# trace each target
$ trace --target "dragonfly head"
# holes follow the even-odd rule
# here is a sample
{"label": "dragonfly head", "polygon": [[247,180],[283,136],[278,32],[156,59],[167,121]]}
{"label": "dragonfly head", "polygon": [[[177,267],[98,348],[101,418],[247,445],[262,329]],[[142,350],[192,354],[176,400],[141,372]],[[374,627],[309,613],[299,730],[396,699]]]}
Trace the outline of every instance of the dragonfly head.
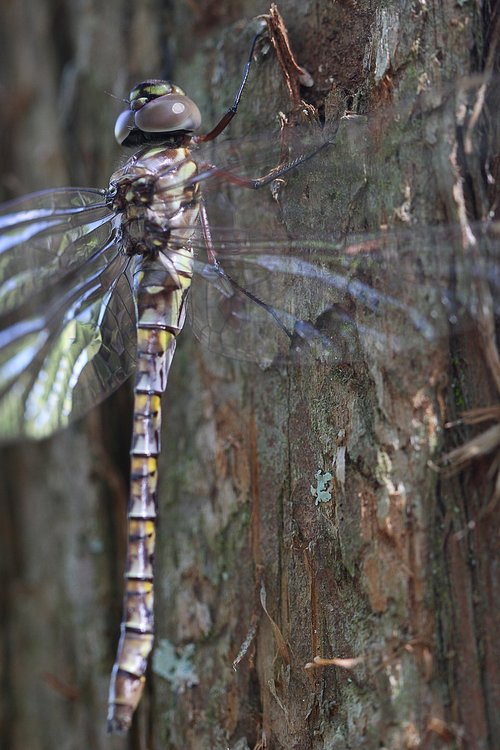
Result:
{"label": "dragonfly head", "polygon": [[157,80],[149,80],[138,84],[130,91],[129,102],[129,108],[121,113],[118,117],[115,126],[115,137],[120,145],[129,146],[135,146],[150,143],[159,143],[192,133],[201,125],[201,114],[196,104],[186,96],[181,88],[167,81]]}

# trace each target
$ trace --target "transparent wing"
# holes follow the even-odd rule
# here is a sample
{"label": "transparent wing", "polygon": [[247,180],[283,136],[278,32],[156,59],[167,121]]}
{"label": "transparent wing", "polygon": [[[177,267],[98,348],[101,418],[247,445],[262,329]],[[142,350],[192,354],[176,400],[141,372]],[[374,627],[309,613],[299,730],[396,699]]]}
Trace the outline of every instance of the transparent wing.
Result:
{"label": "transparent wing", "polygon": [[[194,331],[213,349],[231,356],[269,363],[277,358],[301,355],[313,362],[322,357],[332,362],[351,361],[370,349],[404,351],[437,341],[451,326],[463,331],[483,314],[485,296],[478,288],[487,287],[492,314],[498,295],[498,241],[478,226],[476,244],[465,253],[458,227],[414,228],[403,233],[388,232],[362,237],[350,236],[339,246],[328,227],[323,233],[314,226],[296,233],[303,240],[275,234],[281,219],[279,201],[269,197],[254,210],[255,191],[234,191],[283,161],[297,163],[334,138],[315,127],[287,132],[286,143],[276,136],[202,145],[195,151],[200,170],[198,179],[215,228],[211,249],[219,259],[216,264],[203,261],[203,245],[196,236],[191,243],[198,254],[192,299]],[[135,347],[134,310],[129,281],[131,270],[114,242],[115,220],[106,203],[106,191],[68,190],[33,195],[0,210],[0,430],[7,437],[19,434],[41,437],[64,425],[109,392],[131,372]],[[363,127],[364,118],[342,118],[333,147],[342,153],[341,173],[329,172],[327,225],[334,226],[336,236],[344,235],[349,218],[335,214],[335,205],[349,206],[349,195],[338,200],[344,187],[355,192],[363,189],[369,171],[378,169],[367,154],[368,130]],[[179,227],[171,238],[181,246],[188,231]],[[321,158],[307,162],[313,172],[322,166]],[[179,202],[179,190],[172,191],[172,201]],[[272,194],[279,199],[279,179]]]}
{"label": "transparent wing", "polygon": [[493,316],[500,316],[500,244],[498,240],[498,225],[475,226],[475,243],[464,252],[462,245],[463,233],[458,226],[432,227],[349,237],[341,244],[318,241],[257,241],[241,233],[216,245],[218,265],[197,261],[191,299],[191,318],[195,334],[211,349],[239,359],[247,359],[265,364],[298,356],[309,362],[322,360],[337,364],[364,358],[368,351],[399,353],[423,351],[451,333],[457,334],[472,328],[485,312],[485,304]]}
{"label": "transparent wing", "polygon": [[132,371],[135,359],[135,312],[131,286],[130,261],[115,243],[115,217],[106,205],[103,191],[65,189],[35,194],[6,205],[0,210],[0,438],[9,440],[19,437],[42,438],[65,426],[115,389]]}
{"label": "transparent wing", "polygon": [[71,269],[79,266],[109,237],[112,212],[105,202],[105,192],[96,190],[64,188],[63,189],[42,191],[7,203],[0,207],[0,313],[13,310],[48,285],[53,285]]}
{"label": "transparent wing", "polygon": [[[290,357],[290,350],[337,362],[352,361],[366,355],[367,349],[407,352],[431,345],[448,335],[450,325],[455,333],[468,329],[481,318],[483,293],[487,295],[492,314],[497,314],[499,249],[495,225],[471,227],[475,236],[466,247],[463,226],[409,226],[409,219],[403,215],[400,222],[410,228],[364,235],[349,234],[349,206],[371,180],[384,183],[387,153],[377,148],[377,136],[385,118],[393,116],[399,124],[413,115],[414,101],[371,119],[355,116],[341,118],[336,133],[325,133],[316,127],[294,129],[284,149],[274,133],[274,149],[268,140],[251,139],[251,153],[237,143],[216,145],[210,160],[221,169],[202,169],[199,180],[212,228],[212,249],[218,259],[218,265],[203,262],[203,243],[196,239],[198,281],[193,284],[192,313],[194,331],[210,348],[230,356],[268,363],[277,358]],[[282,214],[279,198],[280,180],[267,191],[238,190],[238,177],[255,176],[284,159],[291,161],[316,152],[316,156],[299,168],[311,170],[306,193],[293,192],[293,175],[285,175],[287,198]],[[437,102],[451,95],[458,102],[473,98],[480,81],[463,81],[442,92]],[[300,223],[301,203],[321,205],[326,200],[326,212],[311,210],[317,220],[305,229]],[[425,150],[425,139],[419,139],[414,146]],[[367,204],[367,223],[374,220]],[[330,151],[337,151],[337,158],[329,159]],[[317,153],[326,140],[327,150]]]}

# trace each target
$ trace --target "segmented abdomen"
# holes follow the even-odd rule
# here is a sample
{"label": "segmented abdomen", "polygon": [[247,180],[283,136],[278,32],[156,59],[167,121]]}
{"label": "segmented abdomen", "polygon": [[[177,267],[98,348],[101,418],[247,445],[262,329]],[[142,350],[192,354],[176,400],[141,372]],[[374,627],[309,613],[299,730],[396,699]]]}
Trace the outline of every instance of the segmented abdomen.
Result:
{"label": "segmented abdomen", "polygon": [[[186,297],[191,281],[191,274],[188,250],[181,256],[164,257],[160,260],[143,259],[137,289],[138,323],[137,327],[138,349],[134,407],[134,424],[131,453],[131,481],[128,517],[128,547],[125,578],[124,613],[118,650],[112,674],[109,694],[108,725],[109,731],[125,732],[129,727],[135,710],[143,693],[147,663],[154,639],[154,604],[153,571],[156,525],[157,499],[157,467],[160,450],[161,406],[161,394],[166,388],[168,375],[176,345],[176,338],[184,323]],[[170,266],[173,257],[174,268]]]}

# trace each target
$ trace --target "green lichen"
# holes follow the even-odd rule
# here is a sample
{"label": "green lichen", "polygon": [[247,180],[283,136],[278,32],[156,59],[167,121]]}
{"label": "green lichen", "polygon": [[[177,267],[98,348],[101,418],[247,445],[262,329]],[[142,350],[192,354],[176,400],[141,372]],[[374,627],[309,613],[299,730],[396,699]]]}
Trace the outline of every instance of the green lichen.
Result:
{"label": "green lichen", "polygon": [[327,472],[323,473],[320,469],[315,473],[316,487],[312,485],[310,487],[310,492],[315,498],[315,505],[319,505],[321,503],[331,501],[331,494],[329,484],[333,477],[331,473]]}
{"label": "green lichen", "polygon": [[152,666],[153,672],[169,682],[175,692],[182,692],[188,688],[192,687],[199,684],[199,679],[192,661],[194,654],[195,648],[194,644],[188,644],[183,648],[177,650],[172,643],[166,639],[161,639],[153,655],[153,662]]}

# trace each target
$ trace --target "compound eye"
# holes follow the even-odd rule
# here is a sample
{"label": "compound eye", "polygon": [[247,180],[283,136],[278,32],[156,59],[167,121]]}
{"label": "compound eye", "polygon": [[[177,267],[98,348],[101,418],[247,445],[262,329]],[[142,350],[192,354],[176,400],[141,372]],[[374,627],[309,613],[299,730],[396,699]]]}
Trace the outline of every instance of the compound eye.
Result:
{"label": "compound eye", "polygon": [[135,126],[134,112],[125,109],[117,118],[114,132],[116,141],[121,145],[122,145],[129,135],[131,130],[136,127]]}
{"label": "compound eye", "polygon": [[177,94],[166,94],[150,101],[135,112],[135,126],[144,132],[160,132],[193,131],[201,126],[201,114],[195,103],[187,97]]}

